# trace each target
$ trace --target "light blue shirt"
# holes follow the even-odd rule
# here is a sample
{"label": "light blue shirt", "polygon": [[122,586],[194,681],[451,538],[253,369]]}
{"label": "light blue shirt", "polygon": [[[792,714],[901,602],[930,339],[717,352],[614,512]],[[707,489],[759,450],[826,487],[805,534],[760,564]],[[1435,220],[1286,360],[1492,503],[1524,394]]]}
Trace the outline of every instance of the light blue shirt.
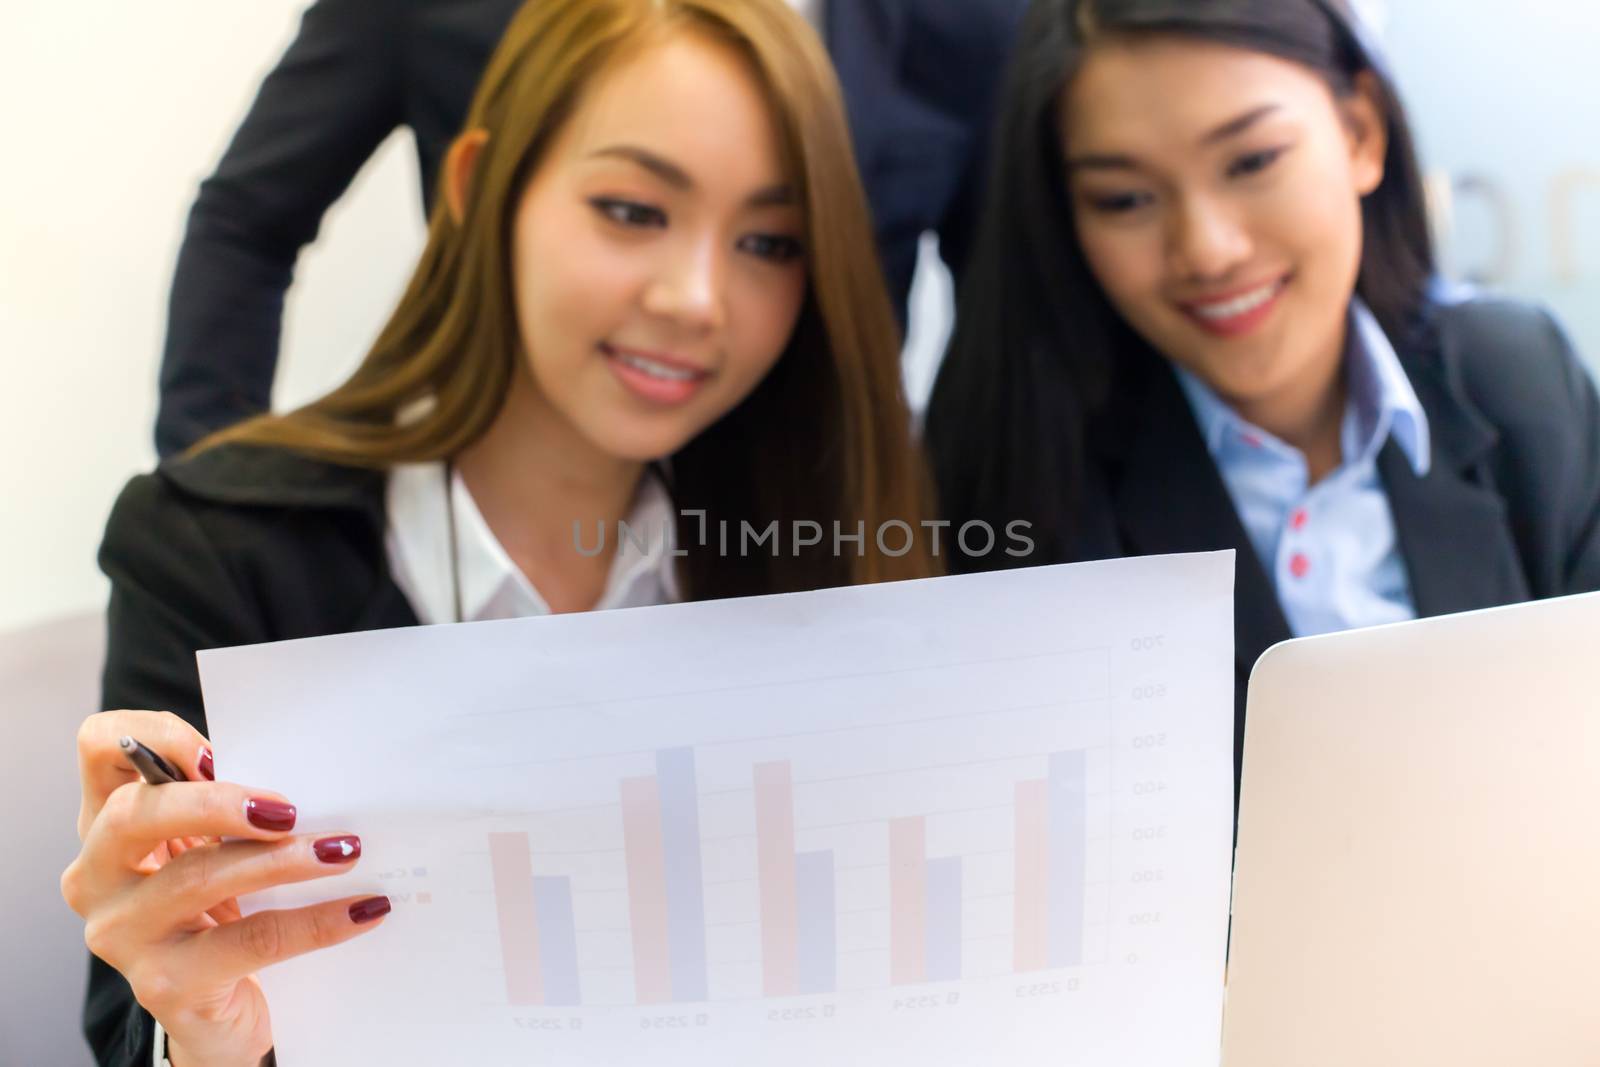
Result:
{"label": "light blue shirt", "polygon": [[1342,466],[1314,486],[1308,486],[1308,468],[1302,452],[1242,419],[1195,376],[1179,368],[1178,378],[1247,534],[1271,578],[1292,633],[1305,636],[1416,618],[1406,565],[1399,551],[1393,515],[1376,467],[1379,453],[1392,436],[1420,478],[1431,463],[1428,420],[1391,344],[1369,309],[1358,299],[1352,302],[1346,364],[1348,400],[1341,427]]}

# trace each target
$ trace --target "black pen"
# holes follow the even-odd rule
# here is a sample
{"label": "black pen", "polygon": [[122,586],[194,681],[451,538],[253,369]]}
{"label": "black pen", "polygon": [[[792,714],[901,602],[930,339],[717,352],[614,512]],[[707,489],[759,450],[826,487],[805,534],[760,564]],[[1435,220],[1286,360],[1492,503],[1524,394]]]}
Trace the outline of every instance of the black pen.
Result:
{"label": "black pen", "polygon": [[134,766],[146,783],[156,785],[188,780],[184,774],[155,752],[131,736],[124,736],[119,739],[119,745],[125,755]]}

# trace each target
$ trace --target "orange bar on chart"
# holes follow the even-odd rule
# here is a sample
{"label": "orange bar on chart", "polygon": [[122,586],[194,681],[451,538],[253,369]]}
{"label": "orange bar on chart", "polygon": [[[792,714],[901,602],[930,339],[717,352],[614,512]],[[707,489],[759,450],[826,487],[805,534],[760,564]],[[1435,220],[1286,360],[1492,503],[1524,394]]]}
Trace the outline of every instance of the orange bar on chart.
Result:
{"label": "orange bar on chart", "polygon": [[544,1004],[544,994],[540,962],[530,843],[525,833],[489,833],[489,845],[508,1001],[513,1005],[524,1006]]}
{"label": "orange bar on chart", "polygon": [[799,925],[798,886],[791,765],[786,761],[757,764],[754,768],[764,992],[766,996],[788,996],[800,993],[798,929]]}
{"label": "orange bar on chart", "polygon": [[890,851],[891,930],[890,943],[891,984],[921,983],[926,977],[927,864],[926,859],[926,824],[923,816],[892,819],[889,824]]}
{"label": "orange bar on chart", "polygon": [[660,795],[655,776],[624,779],[620,784],[634,960],[636,994],[639,1004],[665,1003],[672,999],[671,967],[668,934],[668,912]]}
{"label": "orange bar on chart", "polygon": [[1048,963],[1048,828],[1047,823],[1048,781],[1040,779],[1016,783],[1015,793],[1015,874],[1014,969],[1020,972],[1046,969]]}

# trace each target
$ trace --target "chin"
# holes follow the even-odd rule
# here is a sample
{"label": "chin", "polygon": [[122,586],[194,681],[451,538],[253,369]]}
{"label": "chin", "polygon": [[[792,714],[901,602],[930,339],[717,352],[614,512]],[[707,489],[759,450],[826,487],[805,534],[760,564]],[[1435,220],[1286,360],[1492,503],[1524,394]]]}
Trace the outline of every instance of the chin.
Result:
{"label": "chin", "polygon": [[1213,384],[1216,389],[1229,391],[1245,397],[1274,391],[1291,371],[1290,361],[1284,360],[1279,342],[1274,338],[1263,336],[1259,338],[1244,338],[1219,343],[1206,338],[1191,348],[1188,366],[1203,380]]}
{"label": "chin", "polygon": [[597,434],[593,438],[595,444],[607,453],[619,459],[631,462],[649,463],[668,458],[680,451],[696,435],[686,430],[677,431],[639,432],[638,427]]}

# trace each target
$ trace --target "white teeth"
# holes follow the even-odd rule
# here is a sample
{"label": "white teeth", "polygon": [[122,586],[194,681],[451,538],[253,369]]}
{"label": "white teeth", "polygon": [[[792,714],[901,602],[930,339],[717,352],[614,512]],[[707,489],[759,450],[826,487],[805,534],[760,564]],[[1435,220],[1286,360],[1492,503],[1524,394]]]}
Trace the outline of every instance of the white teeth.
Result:
{"label": "white teeth", "polygon": [[1246,314],[1258,308],[1273,298],[1279,290],[1281,284],[1274,282],[1255,291],[1222,303],[1202,305],[1191,305],[1193,311],[1203,318],[1210,320],[1226,320]]}
{"label": "white teeth", "polygon": [[626,366],[656,378],[669,381],[693,381],[697,376],[695,372],[671,367],[628,353],[616,352],[614,357]]}

